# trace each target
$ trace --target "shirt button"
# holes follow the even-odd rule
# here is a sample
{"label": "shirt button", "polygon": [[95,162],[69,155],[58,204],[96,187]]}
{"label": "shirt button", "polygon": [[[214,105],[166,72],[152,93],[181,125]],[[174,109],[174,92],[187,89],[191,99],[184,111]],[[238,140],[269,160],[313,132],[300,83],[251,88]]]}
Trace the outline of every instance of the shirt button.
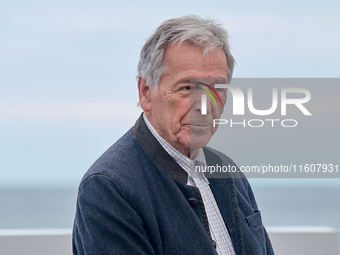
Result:
{"label": "shirt button", "polygon": [[192,207],[193,207],[197,204],[197,200],[194,198],[189,198],[188,201],[191,206]]}
{"label": "shirt button", "polygon": [[215,241],[213,239],[212,241],[213,246],[216,250],[217,245]]}

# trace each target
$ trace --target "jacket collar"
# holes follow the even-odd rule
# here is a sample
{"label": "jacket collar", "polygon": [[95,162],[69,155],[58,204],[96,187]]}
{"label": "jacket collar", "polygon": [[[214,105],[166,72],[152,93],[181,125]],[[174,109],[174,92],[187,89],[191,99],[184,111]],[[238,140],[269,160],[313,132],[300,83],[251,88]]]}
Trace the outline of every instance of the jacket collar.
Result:
{"label": "jacket collar", "polygon": [[144,120],[142,114],[136,122],[133,129],[135,135],[138,141],[147,153],[153,160],[167,171],[171,177],[185,184],[186,184],[188,179],[188,175],[186,171],[180,167],[174,159],[168,154],[157,140],[153,135],[147,126]]}
{"label": "jacket collar", "polygon": [[[188,180],[188,175],[186,171],[180,167],[174,159],[168,154],[157,140],[153,135],[147,126],[141,114],[134,126],[133,130],[136,137],[138,141],[150,157],[158,164],[162,167],[168,172],[170,176],[186,185]],[[222,165],[222,161],[220,157],[208,149],[207,148],[203,148],[205,154],[207,165],[209,166],[219,164],[217,165]]]}

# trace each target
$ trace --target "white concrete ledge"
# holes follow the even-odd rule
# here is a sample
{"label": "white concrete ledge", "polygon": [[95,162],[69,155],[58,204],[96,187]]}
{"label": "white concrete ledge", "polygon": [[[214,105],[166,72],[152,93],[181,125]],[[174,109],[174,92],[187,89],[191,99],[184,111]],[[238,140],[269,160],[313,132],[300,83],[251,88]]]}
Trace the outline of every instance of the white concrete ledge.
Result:
{"label": "white concrete ledge", "polygon": [[0,230],[0,254],[9,255],[72,255],[72,248],[71,229],[9,229],[7,230]]}
{"label": "white concrete ledge", "polygon": [[[338,230],[328,227],[266,227],[274,248],[276,255],[339,255],[338,251]],[[72,229],[10,229],[6,230],[0,230],[0,254],[11,255],[22,255],[72,255],[71,233]]]}
{"label": "white concrete ledge", "polygon": [[290,227],[289,226],[285,227],[267,227],[267,230],[274,249],[276,255],[339,255],[339,240],[338,233],[337,229],[332,228],[328,227],[318,226],[304,226],[298,227],[294,226]]}

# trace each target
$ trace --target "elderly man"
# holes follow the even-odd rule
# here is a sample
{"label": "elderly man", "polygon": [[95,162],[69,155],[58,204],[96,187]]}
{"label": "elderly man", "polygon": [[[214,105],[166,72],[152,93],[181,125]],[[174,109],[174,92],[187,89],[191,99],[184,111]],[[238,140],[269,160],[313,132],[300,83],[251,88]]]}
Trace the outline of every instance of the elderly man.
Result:
{"label": "elderly man", "polygon": [[[212,120],[220,117],[226,100],[226,91],[213,89],[215,84],[230,81],[234,64],[234,59],[230,52],[226,32],[221,26],[212,21],[193,16],[187,16],[165,21],[146,42],[142,50],[138,70],[138,86],[140,105],[144,112],[132,128],[100,157],[91,167],[83,178],[79,187],[76,214],[73,232],[73,254],[174,254],[203,254],[274,254],[251,189],[246,179],[240,174],[227,173],[223,178],[206,178],[195,166],[203,167],[209,165],[230,165],[236,167],[233,161],[223,154],[210,148],[205,147],[216,130]],[[208,91],[214,91],[213,95],[220,100],[220,104],[215,104],[212,99],[206,100],[204,114],[200,101],[201,95]]]}

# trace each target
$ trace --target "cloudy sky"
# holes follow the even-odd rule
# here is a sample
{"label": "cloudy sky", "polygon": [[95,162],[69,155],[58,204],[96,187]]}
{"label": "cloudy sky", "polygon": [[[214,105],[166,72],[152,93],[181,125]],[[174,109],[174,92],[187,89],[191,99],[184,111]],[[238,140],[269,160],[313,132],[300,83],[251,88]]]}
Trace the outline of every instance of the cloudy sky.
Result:
{"label": "cloudy sky", "polygon": [[[45,1],[37,0],[29,1],[16,0],[0,2],[0,158],[0,187],[46,186],[77,186],[82,175],[95,159],[131,126],[141,111],[137,108],[136,69],[140,50],[146,39],[159,24],[166,19],[188,14],[208,15],[219,20],[230,33],[232,52],[238,62],[233,77],[312,78],[339,78],[340,62],[340,2],[335,0],[317,1],[188,1],[126,1],[122,3],[115,1]],[[332,87],[329,93],[320,92],[326,99],[337,98],[338,89]],[[325,123],[322,132],[330,128],[331,123]]]}

